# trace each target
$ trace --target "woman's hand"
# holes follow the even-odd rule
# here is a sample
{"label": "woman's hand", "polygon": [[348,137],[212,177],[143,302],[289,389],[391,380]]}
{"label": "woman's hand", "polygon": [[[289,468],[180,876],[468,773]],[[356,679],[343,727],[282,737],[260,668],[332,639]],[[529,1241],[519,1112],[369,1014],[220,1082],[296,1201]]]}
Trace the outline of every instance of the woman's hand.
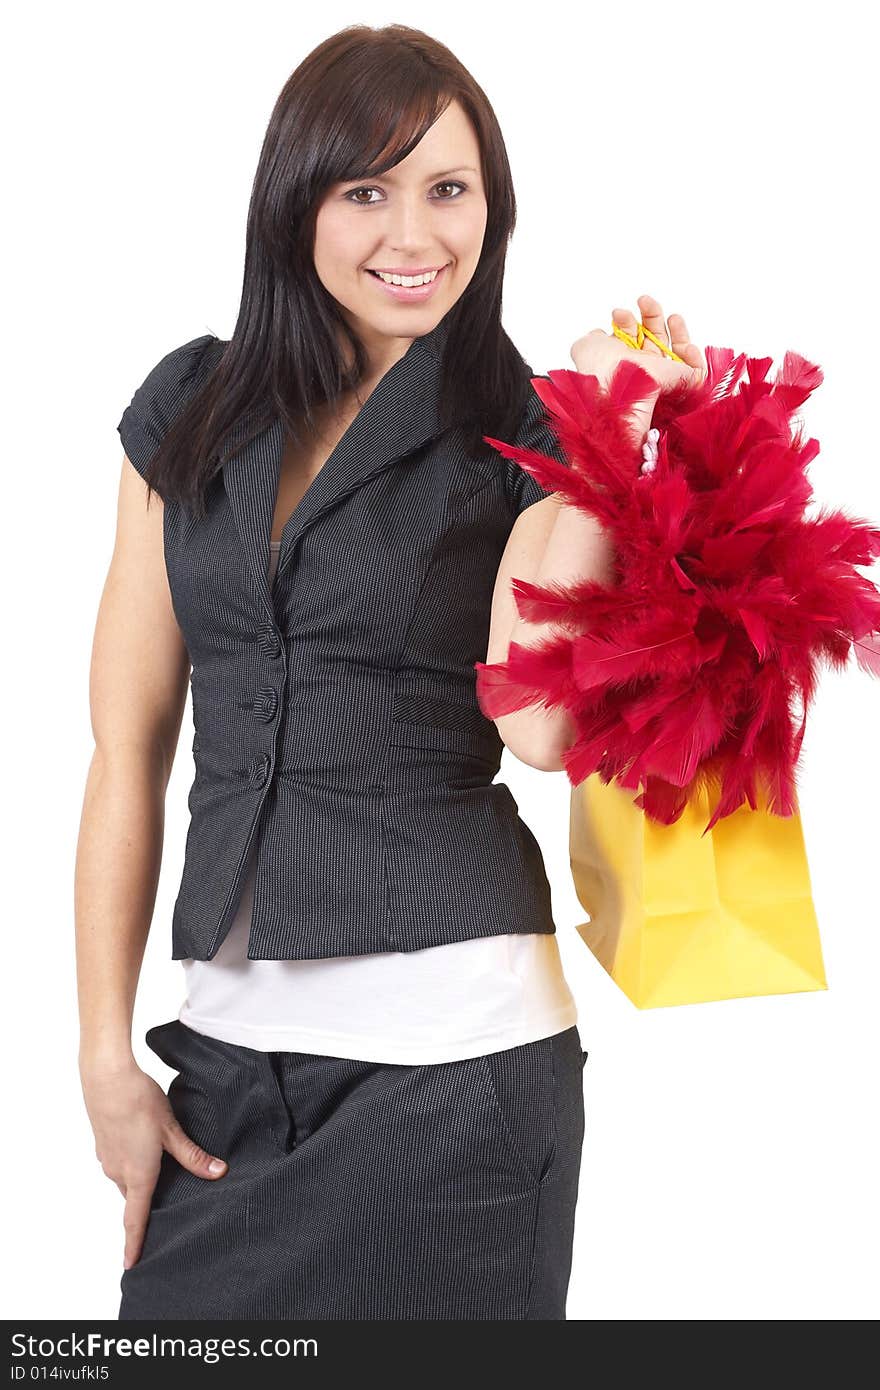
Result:
{"label": "woman's hand", "polygon": [[[650,426],[654,406],[662,388],[686,378],[696,386],[704,379],[707,367],[703,353],[690,339],[684,318],[678,314],[671,315],[666,326],[661,303],[649,295],[641,295],[637,301],[641,314],[641,322],[684,360],[678,363],[665,355],[657,345],[646,338],[643,349],[631,348],[613,334],[600,328],[593,329],[572,345],[571,356],[577,371],[598,377],[601,387],[606,388],[619,360],[633,360],[656,380],[658,386],[630,413],[638,443],[643,440]],[[611,316],[616,325],[635,338],[639,320],[629,309],[615,308]]]}
{"label": "woman's hand", "polygon": [[[174,1115],[169,1100],[159,1084],[139,1068],[133,1059],[118,1070],[106,1070],[82,1073],[83,1094],[96,1142],[96,1153],[106,1175],[116,1182],[125,1199],[124,1221],[125,1235],[124,1265],[127,1269],[139,1259],[148,1222],[152,1196],[159,1173],[163,1150],[167,1149],[181,1165],[196,1176],[213,1180],[228,1171],[225,1161],[208,1154],[186,1134]],[[211,1164],[218,1164],[217,1171],[212,1171]]]}

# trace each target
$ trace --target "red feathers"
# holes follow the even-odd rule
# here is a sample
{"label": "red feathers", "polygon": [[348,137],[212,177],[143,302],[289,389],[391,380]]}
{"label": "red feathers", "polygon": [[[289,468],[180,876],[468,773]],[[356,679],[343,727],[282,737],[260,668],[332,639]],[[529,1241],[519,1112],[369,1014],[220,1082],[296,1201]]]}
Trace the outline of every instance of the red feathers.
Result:
{"label": "red feathers", "polygon": [[[537,703],[568,710],[579,733],[563,757],[570,782],[576,786],[592,773],[643,793],[635,801],[653,819],[669,825],[679,818],[689,797],[703,786],[718,788],[718,802],[706,830],[746,801],[755,810],[757,781],[766,784],[768,809],[785,816],[796,810],[794,774],[821,657],[842,670],[852,648],[862,669],[880,676],[880,590],[855,570],[880,556],[880,531],[836,511],[804,516],[812,494],[805,469],[819,451],[818,441],[790,431],[790,416],[823,380],[821,369],[789,351],[773,382],[767,379],[772,360],[708,347],[706,380],[698,388],[682,383],[660,392],[651,423],[661,431],[655,470],[640,474],[640,447],[625,413],[657,386],[635,362],[620,361],[606,392],[595,378],[565,368],[531,380],[570,465],[487,437],[489,443],[569,504],[597,517],[615,542],[617,582],[610,587],[592,581],[543,587],[515,579],[512,586],[519,614],[528,622],[558,624],[558,633],[531,648],[512,642],[506,662],[475,665],[479,706],[490,719]],[[795,733],[792,704],[795,695],[801,702],[800,726]]]}

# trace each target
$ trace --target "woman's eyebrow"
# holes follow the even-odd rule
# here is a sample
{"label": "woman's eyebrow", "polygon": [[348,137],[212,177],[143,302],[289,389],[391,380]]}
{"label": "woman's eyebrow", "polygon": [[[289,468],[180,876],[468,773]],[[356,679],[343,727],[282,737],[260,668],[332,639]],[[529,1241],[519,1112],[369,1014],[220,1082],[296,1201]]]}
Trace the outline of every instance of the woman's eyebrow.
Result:
{"label": "woman's eyebrow", "polygon": [[[425,177],[427,182],[432,182],[448,176],[455,173],[468,172],[476,174],[479,172],[471,166],[456,166],[455,168],[447,169]],[[383,174],[379,175],[363,176],[366,177],[381,178],[394,182],[396,177],[391,169]]]}
{"label": "woman's eyebrow", "polygon": [[470,166],[456,166],[455,168],[443,170],[428,177],[433,180],[442,178],[454,173],[461,172],[470,172],[476,174],[478,171]]}

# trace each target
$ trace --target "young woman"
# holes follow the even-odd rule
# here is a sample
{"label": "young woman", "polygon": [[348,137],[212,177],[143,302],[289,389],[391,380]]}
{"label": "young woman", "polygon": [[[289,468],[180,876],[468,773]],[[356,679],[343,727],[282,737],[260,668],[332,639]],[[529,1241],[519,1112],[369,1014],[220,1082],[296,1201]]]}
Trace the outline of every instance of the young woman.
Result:
{"label": "young woman", "polygon": [[[474,700],[474,662],[503,660],[509,642],[541,635],[517,620],[509,579],[597,574],[608,561],[601,535],[483,441],[483,434],[559,454],[524,362],[500,325],[503,267],[516,206],[503,140],[485,95],[448,50],[417,30],[353,26],[326,40],[293,73],[273,110],[252,193],[240,314],[229,342],[205,335],[166,352],[135,393],[118,426],[124,447],[116,542],[95,634],[91,689],[96,748],[88,780],[77,864],[77,944],[83,1089],[103,1169],[126,1196],[121,1318],[564,1319],[584,1125],[581,1044],[574,1001],[562,974],[541,851],[497,773],[503,744],[532,766],[557,769],[572,732],[566,717],[534,709],[489,722]],[[162,854],[164,796],[190,682],[196,735],[184,870],[172,922],[172,953],[187,974],[180,1017],[148,1031],[148,1045],[177,1072],[167,1094],[133,1060],[131,1016]],[[605,375],[630,349],[599,329],[574,345],[575,366]],[[678,319],[672,346],[695,367],[700,357]],[[646,297],[639,303],[647,326],[665,335],[662,308]],[[683,371],[653,350],[657,379]]]}

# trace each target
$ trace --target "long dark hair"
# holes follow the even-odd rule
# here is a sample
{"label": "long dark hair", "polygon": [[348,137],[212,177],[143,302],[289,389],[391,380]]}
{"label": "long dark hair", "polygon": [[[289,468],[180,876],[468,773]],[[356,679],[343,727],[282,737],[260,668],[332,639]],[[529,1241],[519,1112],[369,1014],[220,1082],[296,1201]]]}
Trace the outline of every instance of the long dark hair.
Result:
{"label": "long dark hair", "polygon": [[[497,120],[485,93],[449,49],[420,30],[394,23],[383,28],[349,25],[317,46],[290,75],[275,104],[264,139],[249,205],[242,294],[235,330],[227,345],[214,348],[218,361],[165,435],[148,471],[149,482],[162,495],[204,514],[207,488],[234,430],[237,449],[279,416],[295,441],[300,423],[312,424],[311,408],[355,387],[366,372],[365,352],[314,271],[313,250],[317,210],[328,188],[339,181],[379,176],[407,156],[450,102],[457,99],[472,123],[479,145],[488,214],[481,257],[469,285],[447,314],[449,324],[439,392],[440,427],[455,424],[464,430],[466,447],[478,454],[489,450],[481,435],[510,440],[518,428],[528,395],[530,370],[501,325],[502,287],[507,248],[517,215],[508,157]],[[346,370],[339,330],[351,346],[352,365]]]}

